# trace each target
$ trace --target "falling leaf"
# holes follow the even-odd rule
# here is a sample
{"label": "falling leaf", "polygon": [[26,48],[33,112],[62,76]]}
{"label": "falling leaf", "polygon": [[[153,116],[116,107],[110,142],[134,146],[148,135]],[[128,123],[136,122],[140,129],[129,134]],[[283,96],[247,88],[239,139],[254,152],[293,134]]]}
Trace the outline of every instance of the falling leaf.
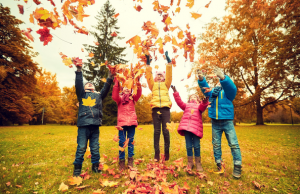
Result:
{"label": "falling leaf", "polygon": [[190,28],[189,24],[186,24],[187,29],[191,29]]}
{"label": "falling leaf", "polygon": [[194,13],[196,12],[191,12],[192,17],[191,15],[191,17],[195,19],[196,19],[202,16],[202,14]]}
{"label": "falling leaf", "polygon": [[68,190],[69,186],[68,188],[68,185],[66,185],[62,182],[60,185],[58,190],[63,192]]}
{"label": "falling leaf", "polygon": [[124,129],[120,126],[115,126],[115,128],[116,128],[120,131],[122,131]]}
{"label": "falling leaf", "polygon": [[170,123],[165,124],[167,125],[166,129],[170,130],[168,131],[173,131],[177,129],[175,128],[177,128],[175,123],[173,121]]}
{"label": "falling leaf", "polygon": [[165,21],[164,23],[167,25],[173,24],[172,23],[171,19],[172,21],[172,19],[168,16]]}
{"label": "falling leaf", "polygon": [[211,186],[213,186],[213,182],[211,181],[207,181],[207,184]]}
{"label": "falling leaf", "polygon": [[187,0],[188,3],[186,5],[187,7],[192,8],[194,5],[194,0]]}
{"label": "falling leaf", "polygon": [[115,135],[113,139],[113,141],[118,142],[119,142],[119,136],[117,136]]}
{"label": "falling leaf", "polygon": [[94,57],[94,53],[90,52],[92,53],[89,53],[89,57]]}
{"label": "falling leaf", "polygon": [[160,114],[158,115],[163,114],[159,111],[157,111],[157,114]]}
{"label": "falling leaf", "polygon": [[63,57],[63,63],[67,66],[72,67],[72,65],[73,63],[71,58],[69,58],[65,57],[64,59]]}
{"label": "falling leaf", "polygon": [[110,36],[116,37],[118,35],[116,34],[118,33],[114,32],[110,34],[112,35]]}
{"label": "falling leaf", "polygon": [[177,7],[175,11],[175,12],[179,13],[181,9],[180,7]]}
{"label": "falling leaf", "polygon": [[155,69],[159,69],[159,66],[157,65],[155,65]]}
{"label": "falling leaf", "polygon": [[54,37],[49,33],[50,31],[47,27],[43,27],[43,29],[39,29],[38,31],[35,31],[42,36],[40,36],[40,41],[45,43],[43,44],[44,46],[48,44],[48,42],[51,42],[52,41],[52,37]]}
{"label": "falling leaf", "polygon": [[129,138],[127,138],[124,143],[123,148],[126,148],[127,147],[129,142]]}
{"label": "falling leaf", "polygon": [[81,51],[84,52],[84,50],[85,49],[81,48]]}
{"label": "falling leaf", "polygon": [[82,98],[83,104],[81,105],[86,106],[92,107],[96,105],[95,101],[96,103],[96,99],[91,99],[91,98],[89,95],[87,99]]}
{"label": "falling leaf", "polygon": [[185,86],[188,90],[189,86],[189,85],[185,85]]}
{"label": "falling leaf", "polygon": [[143,9],[140,5],[136,6],[135,4],[134,8],[139,12],[142,10],[140,9]]}
{"label": "falling leaf", "polygon": [[194,112],[194,109],[191,109],[191,114],[195,113]]}
{"label": "falling leaf", "polygon": [[205,8],[208,8],[211,3],[211,0],[209,3],[205,5]]}
{"label": "falling leaf", "polygon": [[70,185],[75,185],[79,186],[82,182],[83,179],[80,177],[72,177],[68,179]]}
{"label": "falling leaf", "polygon": [[105,83],[107,81],[106,78],[101,78],[100,80]]}
{"label": "falling leaf", "polygon": [[24,14],[24,10],[23,5],[19,5],[18,3],[18,6],[20,14]]}
{"label": "falling leaf", "polygon": [[31,34],[31,30],[32,32],[31,28],[27,28],[27,30],[23,30],[21,31],[22,33],[23,34],[30,40],[33,42],[34,42],[34,39],[32,35]]}
{"label": "falling leaf", "polygon": [[119,15],[119,13],[118,13],[113,16],[111,17],[117,18]]}

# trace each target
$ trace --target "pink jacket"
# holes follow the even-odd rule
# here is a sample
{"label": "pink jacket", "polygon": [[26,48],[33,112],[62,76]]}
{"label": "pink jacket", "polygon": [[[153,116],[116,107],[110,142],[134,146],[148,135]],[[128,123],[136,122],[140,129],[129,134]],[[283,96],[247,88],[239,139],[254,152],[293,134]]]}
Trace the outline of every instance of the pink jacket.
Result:
{"label": "pink jacket", "polygon": [[112,99],[117,103],[118,107],[118,117],[117,126],[130,126],[134,125],[136,126],[138,125],[136,112],[135,111],[135,104],[141,96],[142,92],[141,86],[138,86],[137,93],[137,94],[132,96],[132,100],[129,100],[129,103],[123,105],[122,102],[122,95],[119,94],[120,88],[118,81],[115,78],[115,84],[113,88],[112,95]]}
{"label": "pink jacket", "polygon": [[184,103],[181,99],[178,92],[176,92],[173,94],[177,104],[184,112],[177,130],[180,135],[184,137],[184,131],[188,131],[191,132],[197,136],[201,138],[203,137],[203,131],[202,116],[202,112],[204,112],[207,107],[210,101],[204,102],[202,100],[200,104],[192,103]]}

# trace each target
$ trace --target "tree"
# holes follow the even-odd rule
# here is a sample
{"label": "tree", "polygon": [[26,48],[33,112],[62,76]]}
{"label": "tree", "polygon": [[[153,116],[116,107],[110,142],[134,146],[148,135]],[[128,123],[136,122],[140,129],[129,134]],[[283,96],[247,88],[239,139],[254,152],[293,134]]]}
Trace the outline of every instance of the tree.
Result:
{"label": "tree", "polygon": [[[107,61],[111,64],[127,63],[128,62],[121,58],[127,55],[122,54],[126,47],[119,47],[115,41],[123,39],[119,34],[117,24],[117,19],[112,16],[116,15],[115,10],[111,5],[109,0],[103,5],[101,10],[96,17],[98,21],[97,26],[92,26],[97,30],[91,33],[95,38],[99,45],[84,45],[86,50],[90,53],[94,53],[94,57],[88,59],[88,63],[84,63],[83,76],[89,81],[93,82],[96,87],[96,90],[100,91],[104,84],[101,80],[101,78],[106,78],[108,74],[108,69],[105,65],[100,67],[100,63],[104,63]],[[112,91],[112,86],[107,96],[103,102],[103,125],[117,125],[117,106],[115,102],[111,99]],[[112,33],[116,33],[118,35],[113,37]]]}
{"label": "tree", "polygon": [[256,110],[256,125],[263,125],[263,110],[268,106],[288,99],[296,95],[299,91],[300,82],[299,77],[300,67],[299,63],[300,51],[299,42],[297,40],[299,36],[300,26],[299,22],[300,2],[289,0],[264,1],[246,0],[242,1],[228,0],[226,9],[230,13],[221,20],[215,19],[206,27],[206,32],[200,36],[201,41],[198,52],[200,55],[201,59],[205,60],[205,64],[195,63],[195,67],[200,67],[210,70],[217,66],[223,69],[225,73],[231,77],[239,89],[238,92],[246,92],[249,96],[243,103],[234,101],[235,105],[242,106],[253,103]]}
{"label": "tree", "polygon": [[32,51],[27,39],[23,36],[19,27],[23,22],[10,15],[10,10],[8,7],[4,7],[0,3],[0,91],[0,126],[10,122],[20,124],[28,121],[32,119],[33,109],[29,98],[25,97],[26,94],[30,93],[34,90],[36,83],[35,73],[40,72],[37,63],[33,62],[32,57],[34,57],[38,54]]}
{"label": "tree", "polygon": [[76,94],[75,86],[71,86],[73,87],[64,87],[63,90],[62,100],[63,108],[63,113],[61,123],[66,123],[71,124],[73,125],[77,123],[78,105],[77,107],[78,100]]}
{"label": "tree", "polygon": [[136,114],[137,114],[138,121],[139,125],[141,123],[151,123],[152,121],[152,110],[150,104],[150,102],[152,98],[151,94],[146,95],[148,96],[142,95],[141,96],[135,105]]}
{"label": "tree", "polygon": [[171,119],[170,120],[174,122],[180,123],[181,119],[183,115],[183,111],[179,112],[174,111],[172,112],[171,113]]}

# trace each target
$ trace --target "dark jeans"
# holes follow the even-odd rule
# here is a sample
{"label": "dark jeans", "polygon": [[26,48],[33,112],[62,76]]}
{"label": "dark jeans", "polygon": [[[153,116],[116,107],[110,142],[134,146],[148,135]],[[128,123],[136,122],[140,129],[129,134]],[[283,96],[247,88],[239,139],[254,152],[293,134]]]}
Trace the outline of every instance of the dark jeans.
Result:
{"label": "dark jeans", "polygon": [[[160,148],[159,144],[161,131],[162,130],[164,138],[164,149],[165,153],[169,153],[170,141],[170,137],[169,132],[166,128],[166,123],[169,122],[170,122],[170,108],[166,107],[162,107],[164,108],[153,108],[152,110],[152,114],[154,129],[154,145],[155,153],[159,154],[160,152]],[[161,114],[156,113],[159,111]]]}
{"label": "dark jeans", "polygon": [[200,157],[200,138],[194,134],[188,131],[186,131],[184,132],[186,143],[187,156],[193,156],[193,147],[194,149],[194,153],[195,157]]}
{"label": "dark jeans", "polygon": [[92,157],[91,158],[91,162],[94,163],[99,163],[100,158],[99,149],[99,126],[91,125],[90,126],[78,127],[78,131],[77,142],[78,146],[77,147],[76,156],[75,160],[73,164],[77,164],[82,165],[82,164],[84,160],[84,155],[86,151],[87,147],[87,143],[89,139],[89,144]]}
{"label": "dark jeans", "polygon": [[219,120],[211,119],[212,121],[212,141],[214,153],[215,161],[216,163],[220,163],[222,159],[221,141],[223,132],[224,132],[230,148],[231,148],[231,152],[233,157],[233,161],[235,165],[240,165],[242,164],[242,160],[241,153],[238,141],[233,122],[233,120]]}
{"label": "dark jeans", "polygon": [[[123,130],[120,130],[119,133],[119,146],[122,147],[124,146],[124,143],[127,138],[129,138],[128,149],[128,157],[130,158],[134,156],[134,145],[132,143],[134,140],[135,130],[135,126],[122,126]],[[122,151],[119,151],[119,159],[125,159],[125,149],[122,153]],[[126,135],[127,133],[127,137],[126,139]]]}

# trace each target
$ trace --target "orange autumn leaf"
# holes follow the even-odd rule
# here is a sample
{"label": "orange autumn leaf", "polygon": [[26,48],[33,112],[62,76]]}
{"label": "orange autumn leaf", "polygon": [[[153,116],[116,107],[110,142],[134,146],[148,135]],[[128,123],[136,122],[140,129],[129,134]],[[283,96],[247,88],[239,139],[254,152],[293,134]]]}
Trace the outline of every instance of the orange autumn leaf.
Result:
{"label": "orange autumn leaf", "polygon": [[92,61],[90,64],[93,66],[95,66],[95,63]]}
{"label": "orange autumn leaf", "polygon": [[176,53],[177,52],[177,48],[173,46],[172,45],[173,51],[173,53]]}
{"label": "orange autumn leaf", "polygon": [[175,12],[179,13],[181,9],[180,7],[177,7],[175,11]]}
{"label": "orange autumn leaf", "polygon": [[186,24],[187,29],[191,29],[190,28],[189,24]]}
{"label": "orange autumn leaf", "polygon": [[192,71],[189,71],[191,72],[187,75],[187,79],[189,79],[191,77]]}
{"label": "orange autumn leaf", "polygon": [[192,8],[194,5],[194,0],[187,0],[188,3],[186,5],[187,7]]}
{"label": "orange autumn leaf", "polygon": [[33,14],[30,14],[30,16],[29,21],[34,24],[34,19]]}
{"label": "orange autumn leaf", "polygon": [[123,148],[126,148],[128,146],[129,142],[129,138],[127,138],[124,143]]}
{"label": "orange autumn leaf", "polygon": [[141,10],[142,9],[143,9],[140,5],[136,6],[135,4],[134,9],[135,7],[136,11],[140,12]]}
{"label": "orange autumn leaf", "polygon": [[178,34],[178,36],[176,36],[180,39],[183,39],[184,38],[183,31],[179,31]]}
{"label": "orange autumn leaf", "polygon": [[106,78],[99,79],[103,82],[106,82],[107,81]]}
{"label": "orange autumn leaf", "polygon": [[172,32],[179,27],[177,26],[175,27],[170,27],[170,29]]}
{"label": "orange autumn leaf", "polygon": [[117,136],[115,135],[113,139],[113,141],[118,142],[119,142],[119,136]]}
{"label": "orange autumn leaf", "polygon": [[189,88],[189,85],[185,85],[186,88]]}
{"label": "orange autumn leaf", "polygon": [[92,53],[89,53],[89,57],[94,57],[94,53],[90,52]]}
{"label": "orange autumn leaf", "polygon": [[113,16],[111,17],[117,18],[119,15],[119,13],[118,13]]}
{"label": "orange autumn leaf", "polygon": [[81,48],[81,51],[84,52],[84,50],[85,49]]}
{"label": "orange autumn leaf", "polygon": [[175,131],[177,127],[176,126],[176,125],[173,121],[170,123],[165,124],[167,125],[166,129],[168,129],[170,131]]}
{"label": "orange autumn leaf", "polygon": [[167,35],[165,35],[164,39],[164,43],[170,42],[171,40],[171,38]]}
{"label": "orange autumn leaf", "polygon": [[136,36],[133,37],[126,42],[127,43],[129,43],[131,48],[132,44],[133,45],[136,47],[140,46],[139,45],[140,42],[141,44],[141,40],[140,37],[136,35]]}
{"label": "orange autumn leaf", "polygon": [[117,36],[116,32],[114,32],[110,34],[112,35],[110,36],[116,37]]}
{"label": "orange autumn leaf", "polygon": [[134,141],[130,144],[134,145],[135,143],[135,141]]}
{"label": "orange autumn leaf", "polygon": [[176,46],[179,46],[175,37],[172,37],[172,44]]}
{"label": "orange autumn leaf", "polygon": [[68,179],[70,185],[75,185],[79,186],[82,182],[83,179],[80,177],[72,177]]}
{"label": "orange autumn leaf", "polygon": [[196,19],[202,16],[202,14],[194,13],[196,12],[191,12],[191,16],[192,14],[191,18],[192,16],[195,20]]}
{"label": "orange autumn leaf", "polygon": [[124,148],[119,146],[119,151],[124,152],[125,149]]}
{"label": "orange autumn leaf", "polygon": [[211,3],[211,0],[209,3],[205,5],[205,8],[208,8]]}
{"label": "orange autumn leaf", "polygon": [[154,1],[152,4],[154,5],[153,10],[155,11],[160,9],[159,3],[158,0]]}
{"label": "orange autumn leaf", "polygon": [[172,20],[171,22],[172,19],[168,16],[165,21],[165,24],[168,25],[172,24]]}
{"label": "orange autumn leaf", "polygon": [[177,6],[179,6],[181,1],[182,0],[178,0]]}
{"label": "orange autumn leaf", "polygon": [[184,188],[183,186],[184,189],[189,190],[190,188],[187,183],[188,182],[184,182]]}

